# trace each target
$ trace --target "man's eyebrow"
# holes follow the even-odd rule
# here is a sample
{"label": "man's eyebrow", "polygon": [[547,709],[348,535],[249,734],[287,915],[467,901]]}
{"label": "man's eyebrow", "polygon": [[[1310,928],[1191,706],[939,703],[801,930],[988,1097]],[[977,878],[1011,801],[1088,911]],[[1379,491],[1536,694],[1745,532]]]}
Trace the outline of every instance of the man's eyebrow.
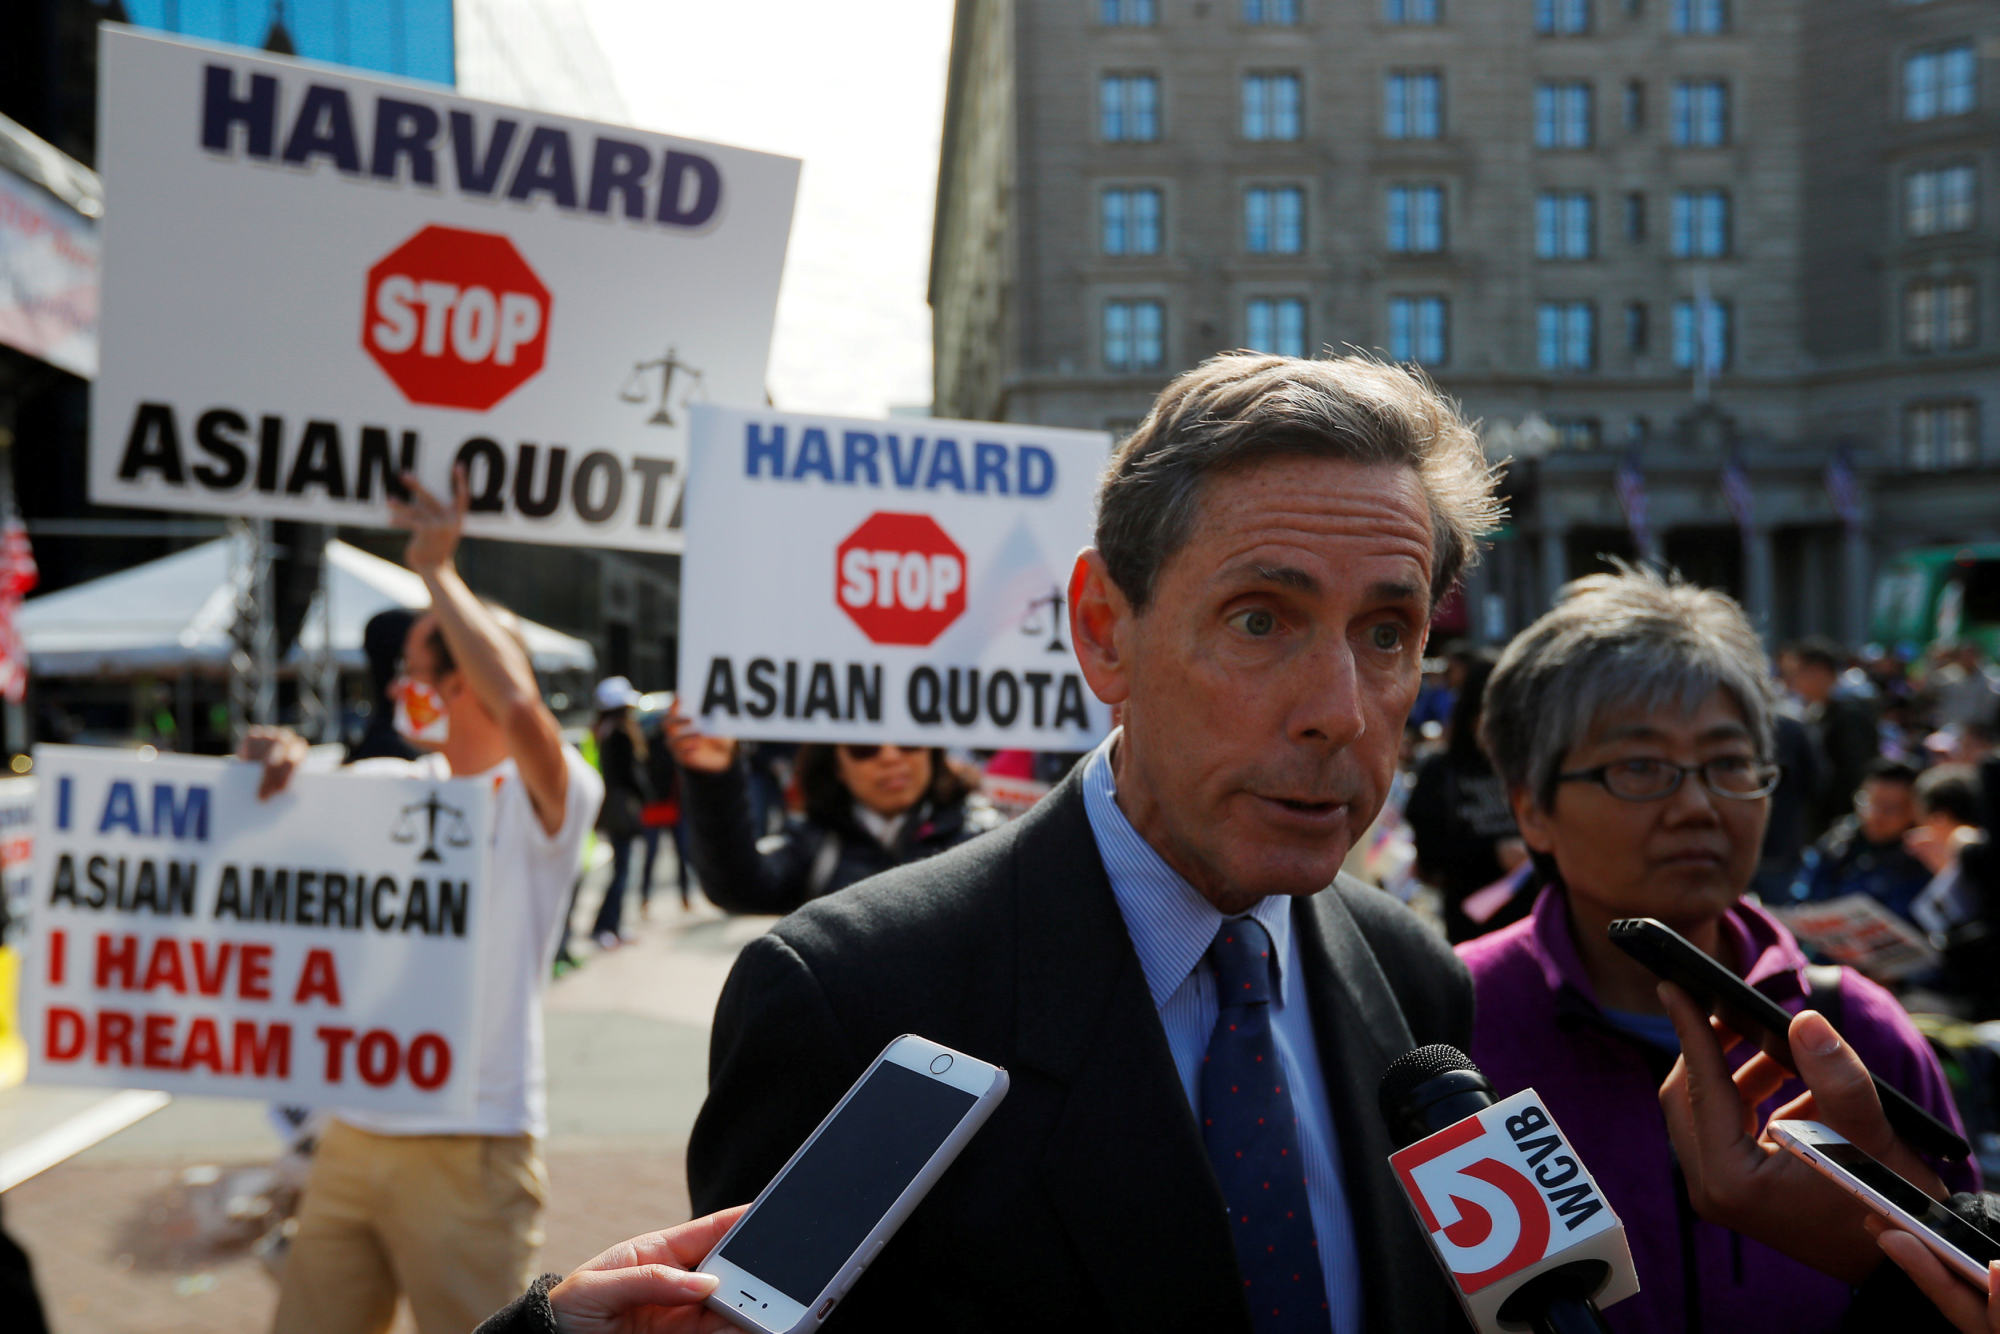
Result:
{"label": "man's eyebrow", "polygon": [[1392,580],[1376,582],[1367,589],[1368,601],[1384,603],[1420,601],[1426,599],[1429,591],[1416,584]]}
{"label": "man's eyebrow", "polygon": [[1249,567],[1250,573],[1260,582],[1280,585],[1310,594],[1320,592],[1320,582],[1316,576],[1298,567],[1255,564]]}

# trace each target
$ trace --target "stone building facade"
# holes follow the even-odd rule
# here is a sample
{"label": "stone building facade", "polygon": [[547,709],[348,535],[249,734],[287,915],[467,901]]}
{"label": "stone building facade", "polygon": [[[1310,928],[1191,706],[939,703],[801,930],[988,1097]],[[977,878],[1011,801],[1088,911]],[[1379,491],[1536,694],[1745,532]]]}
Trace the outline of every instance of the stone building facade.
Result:
{"label": "stone building facade", "polygon": [[[1511,456],[1516,522],[1473,589],[1476,629],[1505,634],[1599,554],[1637,554],[1616,476],[1640,477],[1659,554],[1742,595],[1774,636],[1819,630],[1861,639],[1872,568],[1904,546],[2000,537],[1999,234],[2000,10],[1982,0],[1123,0],[958,0],[933,256],[937,410],[942,414],[1125,429],[1170,376],[1219,349],[1248,346],[1298,353],[1351,345],[1421,364],[1487,426],[1494,453]],[[1858,481],[1843,514],[1825,482],[1836,451]],[[1733,512],[1723,469],[1733,461],[1748,481]]]}

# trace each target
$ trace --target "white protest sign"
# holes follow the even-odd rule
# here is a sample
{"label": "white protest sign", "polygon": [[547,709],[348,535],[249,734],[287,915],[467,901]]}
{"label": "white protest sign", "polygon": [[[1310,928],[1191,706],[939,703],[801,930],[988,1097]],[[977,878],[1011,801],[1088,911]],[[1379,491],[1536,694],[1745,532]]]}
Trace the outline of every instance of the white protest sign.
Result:
{"label": "white protest sign", "polygon": [[93,395],[89,496],[98,503],[381,526],[404,469],[445,495],[455,461],[471,475],[472,535],[573,545],[676,551],[688,405],[695,400],[760,401],[799,162],[477,101],[431,86],[102,27],[99,150],[107,195],[101,367]]}
{"label": "white protest sign", "polygon": [[1774,913],[1800,941],[1835,962],[1852,967],[1879,981],[1892,982],[1937,968],[1941,960],[1937,952],[1916,928],[1867,894],[1854,893],[1827,900],[1780,908]]}
{"label": "white protest sign", "polygon": [[279,796],[259,802],[257,765],[191,757],[140,758],[129,752],[81,747],[38,747],[34,759],[40,785],[23,1027],[30,1045],[29,1081],[252,1097],[306,1106],[449,1113],[469,1111],[476,1093],[475,1004],[489,862],[490,786],[482,781],[299,773]]}
{"label": "white protest sign", "polygon": [[731,737],[1062,750],[1086,749],[1109,729],[1109,713],[1085,685],[1068,642],[1065,591],[1076,554],[1091,541],[1093,492],[1111,445],[1105,433],[935,419],[855,420],[703,406],[696,410],[689,468],[687,550],[683,559],[679,680],[704,729]]}

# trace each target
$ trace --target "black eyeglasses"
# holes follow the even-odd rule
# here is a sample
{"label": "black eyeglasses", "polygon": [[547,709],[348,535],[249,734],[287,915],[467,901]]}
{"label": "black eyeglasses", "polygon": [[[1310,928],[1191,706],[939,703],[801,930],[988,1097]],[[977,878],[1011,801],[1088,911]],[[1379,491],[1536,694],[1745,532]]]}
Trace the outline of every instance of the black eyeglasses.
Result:
{"label": "black eyeglasses", "polygon": [[1781,767],[1743,756],[1725,756],[1693,765],[1681,765],[1660,759],[1642,758],[1624,760],[1555,775],[1557,783],[1586,781],[1597,783],[1616,798],[1637,802],[1661,800],[1677,792],[1688,774],[1697,774],[1705,787],[1716,796],[1737,800],[1751,800],[1765,797],[1775,790],[1781,776]]}

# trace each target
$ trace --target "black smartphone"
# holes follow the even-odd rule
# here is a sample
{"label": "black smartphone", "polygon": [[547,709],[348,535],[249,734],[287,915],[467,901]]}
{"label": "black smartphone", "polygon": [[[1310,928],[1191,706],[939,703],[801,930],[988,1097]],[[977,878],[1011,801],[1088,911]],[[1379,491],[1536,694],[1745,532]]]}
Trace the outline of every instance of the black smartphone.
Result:
{"label": "black smartphone", "polygon": [[[1610,923],[1609,940],[1663,979],[1675,983],[1740,1036],[1755,1043],[1783,1067],[1796,1074],[1787,1036],[1791,1014],[1666,925],[1651,918],[1626,918]],[[1963,1159],[1971,1150],[1964,1139],[1894,1087],[1871,1075],[1889,1123],[1904,1141],[1919,1152],[1946,1159]]]}

